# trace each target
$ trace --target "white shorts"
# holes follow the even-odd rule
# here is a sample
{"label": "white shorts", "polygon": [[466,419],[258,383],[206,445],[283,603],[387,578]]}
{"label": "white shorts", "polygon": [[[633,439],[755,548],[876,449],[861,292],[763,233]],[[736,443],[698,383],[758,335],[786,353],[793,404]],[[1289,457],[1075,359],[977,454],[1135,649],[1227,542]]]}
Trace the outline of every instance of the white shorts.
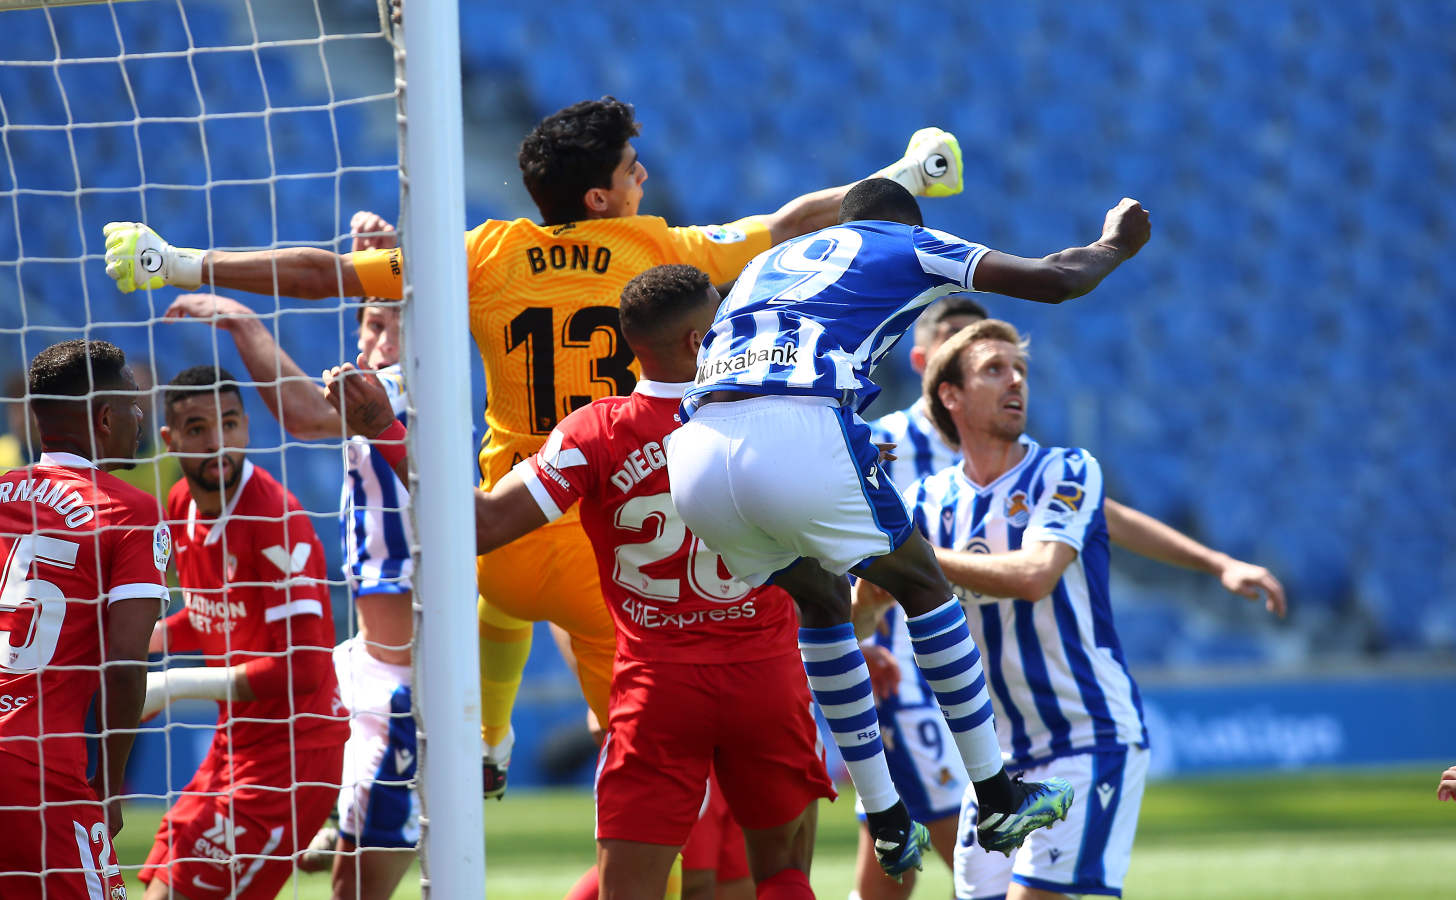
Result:
{"label": "white shorts", "polygon": [[914,530],[898,491],[878,463],[879,449],[871,442],[869,428],[857,415],[826,398],[777,395],[705,404],[667,440],[667,457],[672,499],[678,513],[691,531],[722,558],[730,575],[757,587],[801,557],[815,558],[829,571],[840,575],[874,557],[890,553]]}
{"label": "white shorts", "polygon": [[1055,893],[1120,896],[1128,868],[1149,762],[1149,750],[1133,747],[1067,756],[1024,770],[1026,781],[1037,781],[1053,775],[1068,779],[1076,793],[1066,821],[1033,832],[1011,858],[981,849],[975,842],[975,823],[978,813],[973,787],[965,793],[954,860],[955,895],[960,900],[1005,896],[1011,882]]}
{"label": "white shorts", "polygon": [[414,847],[419,838],[418,803],[416,792],[416,728],[411,705],[411,667],[385,663],[368,654],[364,641],[357,636],[338,645],[332,653],[343,701],[351,712],[350,735],[345,745],[344,768],[338,804],[341,836],[361,847]]}

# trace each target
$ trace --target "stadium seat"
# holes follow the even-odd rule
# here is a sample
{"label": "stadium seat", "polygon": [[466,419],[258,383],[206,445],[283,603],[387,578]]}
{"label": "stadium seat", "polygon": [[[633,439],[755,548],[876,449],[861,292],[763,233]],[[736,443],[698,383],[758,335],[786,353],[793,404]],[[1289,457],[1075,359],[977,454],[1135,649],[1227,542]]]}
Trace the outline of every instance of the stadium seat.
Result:
{"label": "stadium seat", "polygon": [[[1456,92],[1433,89],[1448,80],[1456,4],[1147,3],[945,5],[927,42],[925,9],[905,3],[832,14],[810,4],[751,0],[701,8],[648,0],[629,9],[571,0],[553,6],[461,4],[463,65],[467,76],[519,82],[533,115],[615,92],[636,104],[645,129],[639,144],[652,175],[644,210],[667,210],[682,222],[718,221],[775,208],[797,193],[864,175],[888,161],[915,127],[937,123],[960,134],[968,172],[962,197],[925,202],[927,222],[1016,254],[1037,255],[1092,238],[1104,208],[1124,194],[1141,198],[1154,214],[1155,241],[1097,293],[1054,309],[987,298],[994,311],[1034,334],[1033,426],[1043,441],[1089,443],[1119,498],[1190,527],[1202,540],[1282,566],[1293,597],[1329,610],[1351,598],[1393,647],[1449,646],[1452,622],[1441,603],[1410,600],[1456,589],[1456,565],[1425,545],[1434,567],[1418,577],[1388,561],[1420,543],[1392,528],[1402,509],[1418,506],[1431,534],[1456,534],[1456,507],[1404,497],[1456,455],[1456,441],[1442,420],[1456,361],[1456,312],[1441,300],[1441,259],[1454,230]],[[192,53],[187,49],[253,43],[246,26],[223,5],[117,4],[58,16],[54,43],[45,12],[6,12],[8,60],[179,53],[127,60],[125,74],[135,96],[135,113],[115,63],[0,66],[7,144],[16,171],[0,169],[0,260],[99,252],[99,223],[133,217],[177,222],[168,237],[199,244],[209,237],[201,187],[211,178],[212,239],[217,245],[264,246],[273,240],[335,238],[345,224],[337,220],[332,179],[306,179],[269,188],[273,175],[330,173],[340,158],[347,165],[391,164],[394,148],[370,135],[364,110],[208,119],[202,137],[194,124],[131,120],[259,110],[264,93],[252,50]],[[1137,612],[1118,615],[1133,658],[1238,662],[1258,657],[1258,636],[1245,643],[1200,635],[1183,610],[1150,588],[1137,594]],[[97,312],[122,320],[138,302],[109,295],[91,270],[28,263],[0,273],[48,316],[78,324],[81,311],[60,301],[84,285]],[[314,47],[259,53],[273,107],[326,103]],[[390,171],[340,176],[338,218],[358,206],[398,214],[398,184]],[[62,133],[22,127],[65,124],[62,87],[78,122],[125,120],[127,125]],[[556,47],[629,41],[613,55],[549,52]],[[319,323],[300,317],[301,346],[311,333],[322,346],[339,340]],[[203,330],[179,329],[198,355],[211,348]],[[489,214],[484,197],[467,197],[472,222]],[[1139,52],[1109,56],[1106,46],[1124,40]],[[896,403],[910,402],[913,379],[902,377]],[[331,509],[328,491],[305,503]],[[150,182],[185,187],[126,190]]]}

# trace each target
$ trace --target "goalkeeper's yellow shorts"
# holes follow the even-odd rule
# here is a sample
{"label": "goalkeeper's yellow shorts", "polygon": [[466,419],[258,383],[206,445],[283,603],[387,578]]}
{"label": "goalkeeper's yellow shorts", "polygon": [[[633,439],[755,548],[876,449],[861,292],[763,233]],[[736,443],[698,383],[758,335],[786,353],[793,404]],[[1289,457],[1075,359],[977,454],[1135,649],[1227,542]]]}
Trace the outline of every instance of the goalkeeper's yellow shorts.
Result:
{"label": "goalkeeper's yellow shorts", "polygon": [[[577,658],[577,674],[587,703],[603,724],[608,721],[608,696],[616,642],[615,627],[602,597],[595,556],[574,508],[560,518],[495,551],[477,558],[477,586],[486,606],[522,622],[550,621],[570,633],[573,652]],[[500,615],[491,618],[499,627]]]}

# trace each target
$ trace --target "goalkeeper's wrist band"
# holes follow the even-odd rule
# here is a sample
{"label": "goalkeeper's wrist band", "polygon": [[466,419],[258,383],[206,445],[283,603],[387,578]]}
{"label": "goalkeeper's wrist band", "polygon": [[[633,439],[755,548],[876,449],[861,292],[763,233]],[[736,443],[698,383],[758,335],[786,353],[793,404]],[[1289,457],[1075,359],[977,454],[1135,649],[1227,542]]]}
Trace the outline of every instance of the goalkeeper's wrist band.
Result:
{"label": "goalkeeper's wrist band", "polygon": [[396,419],[391,425],[373,439],[373,446],[383,457],[392,468],[398,465],[407,455],[405,440],[408,431],[403,424]]}
{"label": "goalkeeper's wrist band", "polygon": [[917,179],[917,173],[918,165],[912,161],[903,158],[874,173],[870,177],[885,178],[896,182],[914,194],[919,186]]}
{"label": "goalkeeper's wrist band", "polygon": [[202,282],[203,266],[206,251],[189,248],[172,247],[171,252],[172,256],[169,281],[171,285],[185,289],[194,290],[200,287]]}

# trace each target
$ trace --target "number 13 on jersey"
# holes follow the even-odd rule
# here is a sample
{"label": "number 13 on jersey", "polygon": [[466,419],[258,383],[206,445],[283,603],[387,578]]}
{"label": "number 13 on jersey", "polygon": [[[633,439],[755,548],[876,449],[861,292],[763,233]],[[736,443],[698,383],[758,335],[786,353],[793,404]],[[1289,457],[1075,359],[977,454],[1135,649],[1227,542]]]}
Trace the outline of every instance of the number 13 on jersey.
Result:
{"label": "number 13 on jersey", "polygon": [[[533,434],[548,435],[561,417],[593,401],[592,384],[605,386],[605,395],[626,396],[635,387],[637,378],[631,367],[636,359],[621,332],[618,310],[610,306],[586,306],[566,315],[557,334],[556,309],[549,307],[528,307],[511,319],[505,330],[507,355],[524,355],[530,427]],[[605,353],[590,356],[593,339],[600,331],[606,335],[607,343]],[[559,368],[557,364],[558,339],[560,348],[567,352]]]}

